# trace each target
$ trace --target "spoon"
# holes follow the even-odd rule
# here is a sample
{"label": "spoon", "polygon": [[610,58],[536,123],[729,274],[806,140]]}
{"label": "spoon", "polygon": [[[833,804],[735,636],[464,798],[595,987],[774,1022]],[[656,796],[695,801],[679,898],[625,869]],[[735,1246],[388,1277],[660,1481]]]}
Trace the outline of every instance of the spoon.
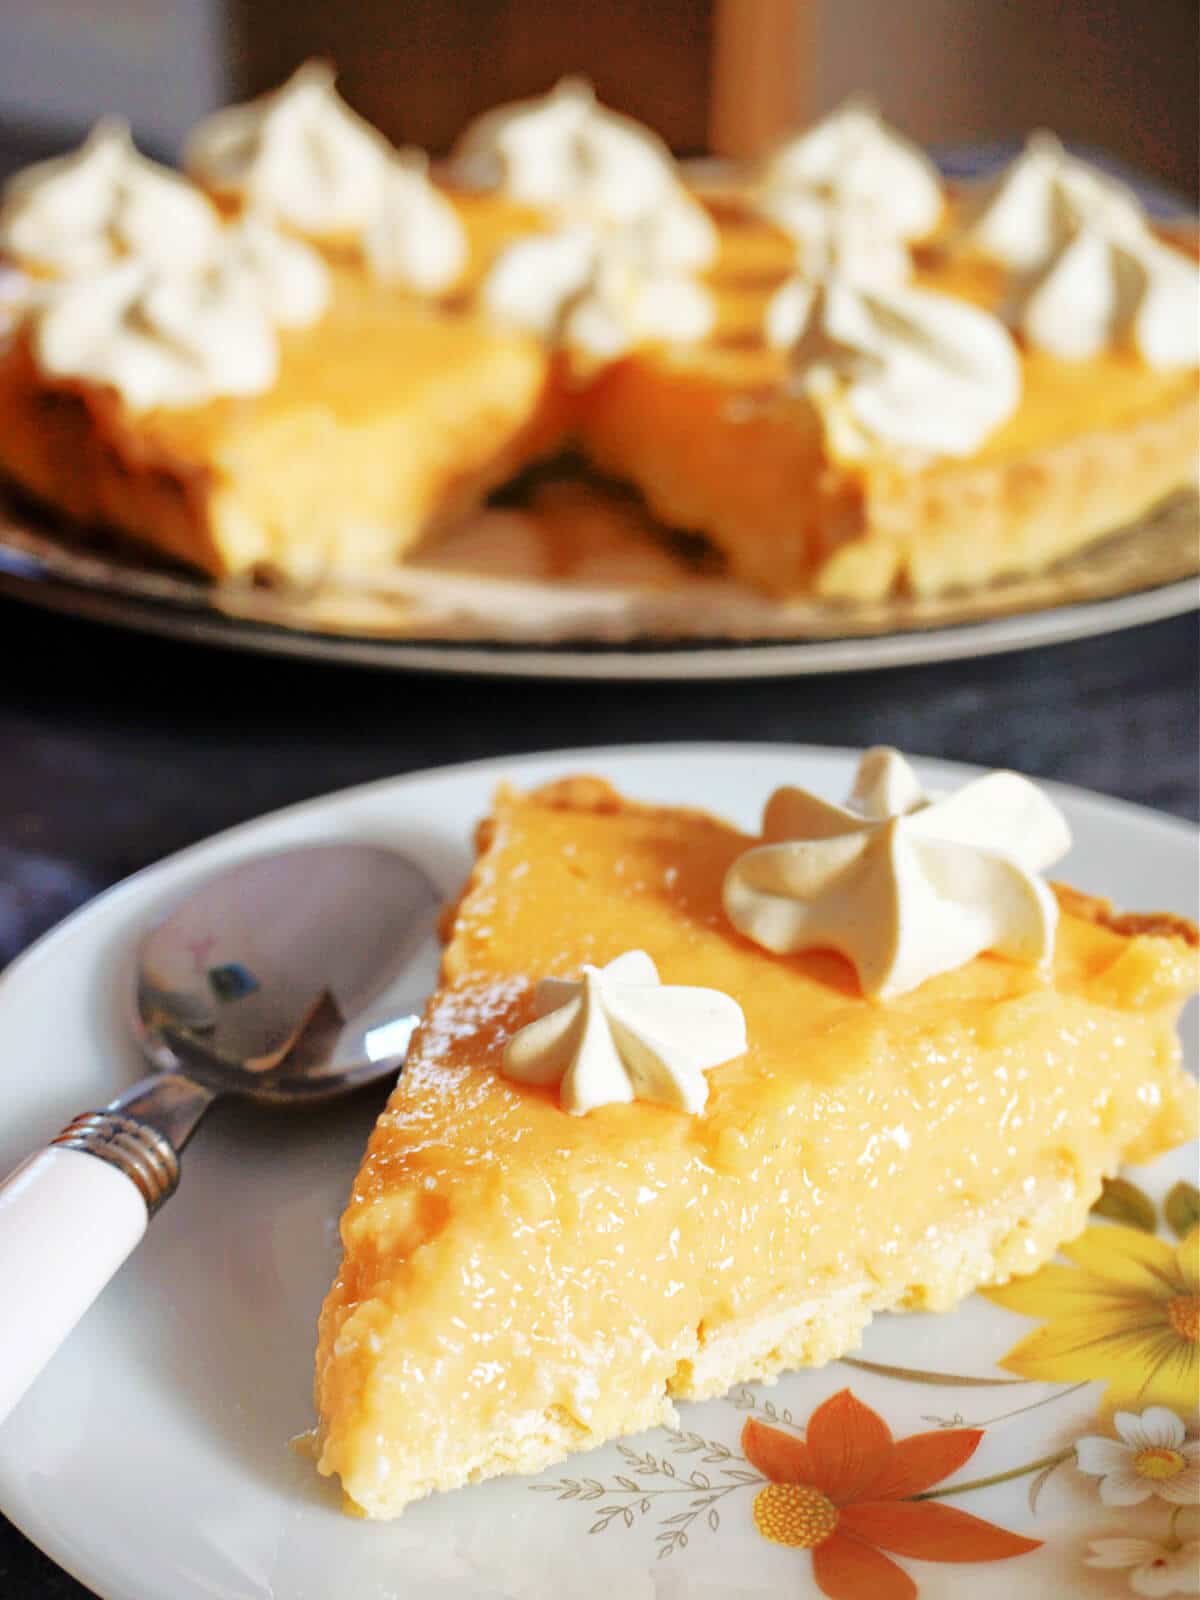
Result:
{"label": "spoon", "polygon": [[426,873],[398,852],[358,843],[305,847],[245,861],[204,882],[149,932],[138,949],[130,1023],[154,1071],[99,1111],[83,1114],[0,1184],[0,1282],[8,1314],[0,1322],[0,1423],[141,1238],[148,1221],[178,1187],[181,1152],[213,1100],[228,1094],[274,1105],[301,1105],[333,1098],[398,1069],[437,969],[434,915],[440,898]]}

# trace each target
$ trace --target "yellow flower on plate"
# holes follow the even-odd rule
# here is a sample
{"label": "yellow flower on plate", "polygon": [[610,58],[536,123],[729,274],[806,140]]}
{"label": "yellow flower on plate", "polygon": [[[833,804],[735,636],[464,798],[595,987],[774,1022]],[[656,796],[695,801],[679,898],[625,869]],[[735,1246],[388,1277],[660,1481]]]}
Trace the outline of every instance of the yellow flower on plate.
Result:
{"label": "yellow flower on plate", "polygon": [[1044,1320],[1044,1325],[1017,1344],[998,1364],[1027,1379],[1067,1383],[1094,1380],[1106,1382],[1105,1408],[1140,1409],[1157,1404],[1187,1415],[1200,1405],[1200,1227],[1195,1228],[1177,1245],[1132,1227],[1095,1225],[1061,1249],[1072,1265],[1051,1263],[1029,1277],[984,1292],[989,1300],[1007,1309]]}

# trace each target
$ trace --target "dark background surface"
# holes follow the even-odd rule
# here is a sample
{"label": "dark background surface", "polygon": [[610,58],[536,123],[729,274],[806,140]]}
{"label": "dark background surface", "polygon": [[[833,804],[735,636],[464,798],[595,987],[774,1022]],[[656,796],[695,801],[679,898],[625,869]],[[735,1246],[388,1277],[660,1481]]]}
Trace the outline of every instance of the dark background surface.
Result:
{"label": "dark background surface", "polygon": [[[1106,637],[980,660],[839,677],[691,685],[524,683],[398,674],[231,654],[118,632],[0,601],[0,964],[81,903],[119,878],[218,829],[337,787],[459,760],[581,745],[696,739],[818,742],[856,746],[889,741],[913,753],[1019,768],[1034,776],[1068,781],[1194,819],[1200,814],[1197,762],[1200,643],[1195,617],[1188,616]],[[0,1518],[0,1595],[5,1600],[78,1600],[86,1594]]]}
{"label": "dark background surface", "polygon": [[1197,771],[1198,629],[1188,616],[1104,637],[979,660],[823,678],[687,684],[524,682],[396,673],[232,654],[130,634],[40,613],[3,599],[0,610],[5,665],[0,698],[0,964],[88,897],[150,862],[222,828],[289,803],[362,781],[456,761],[579,745],[691,740],[760,740],[844,744],[893,743],[913,753],[1019,768],[1194,818],[1200,808]]}

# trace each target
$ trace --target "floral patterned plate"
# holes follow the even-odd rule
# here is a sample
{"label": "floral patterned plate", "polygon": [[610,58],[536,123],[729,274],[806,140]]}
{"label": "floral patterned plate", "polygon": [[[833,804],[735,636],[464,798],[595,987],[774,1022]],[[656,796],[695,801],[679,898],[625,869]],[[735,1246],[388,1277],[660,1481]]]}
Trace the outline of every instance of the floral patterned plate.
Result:
{"label": "floral patterned plate", "polygon": [[[0,1508],[105,1600],[604,1600],[740,1600],[784,1594],[803,1600],[1030,1600],[1200,1594],[1200,1199],[1194,1148],[1108,1184],[1086,1232],[1037,1275],[968,1302],[952,1315],[881,1317],[853,1357],[681,1410],[678,1430],[659,1429],[568,1460],[537,1478],[491,1482],[415,1505],[391,1525],[344,1518],[335,1493],[285,1441],[309,1425],[314,1317],[337,1260],[336,1220],[379,1100],[370,1098],[309,1117],[219,1109],[188,1153],[184,1184],[137,1253],[0,1432]],[[852,753],[781,747],[671,747],[585,751],[452,768],[333,795],[222,835],[120,885],[51,934],[0,978],[5,1117],[0,1122],[0,1171],[80,1108],[110,1095],[139,1070],[122,1021],[129,948],[157,910],[194,880],[246,854],[334,836],[393,843],[419,855],[449,893],[462,878],[471,828],[501,775],[527,784],[587,766],[635,794],[671,803],[696,798],[748,825],[770,789],[784,780],[839,795],[850,780]],[[1076,839],[1065,875],[1124,904],[1197,914],[1195,837],[1184,825],[1076,791],[1056,790]],[[962,770],[931,762],[921,772],[936,787],[962,780]]]}

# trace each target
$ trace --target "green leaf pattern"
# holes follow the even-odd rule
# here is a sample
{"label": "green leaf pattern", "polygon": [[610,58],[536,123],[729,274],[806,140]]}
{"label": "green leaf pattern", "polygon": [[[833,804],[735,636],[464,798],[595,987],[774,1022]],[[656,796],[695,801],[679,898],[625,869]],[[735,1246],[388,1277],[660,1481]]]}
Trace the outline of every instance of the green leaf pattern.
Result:
{"label": "green leaf pattern", "polygon": [[1153,1234],[1157,1229],[1157,1213],[1154,1204],[1141,1188],[1126,1179],[1105,1177],[1101,1195],[1091,1208],[1094,1215]]}
{"label": "green leaf pattern", "polygon": [[1183,1238],[1195,1227],[1200,1224],[1200,1188],[1184,1180],[1180,1180],[1168,1191],[1164,1203],[1164,1215],[1168,1225],[1178,1238]]}

